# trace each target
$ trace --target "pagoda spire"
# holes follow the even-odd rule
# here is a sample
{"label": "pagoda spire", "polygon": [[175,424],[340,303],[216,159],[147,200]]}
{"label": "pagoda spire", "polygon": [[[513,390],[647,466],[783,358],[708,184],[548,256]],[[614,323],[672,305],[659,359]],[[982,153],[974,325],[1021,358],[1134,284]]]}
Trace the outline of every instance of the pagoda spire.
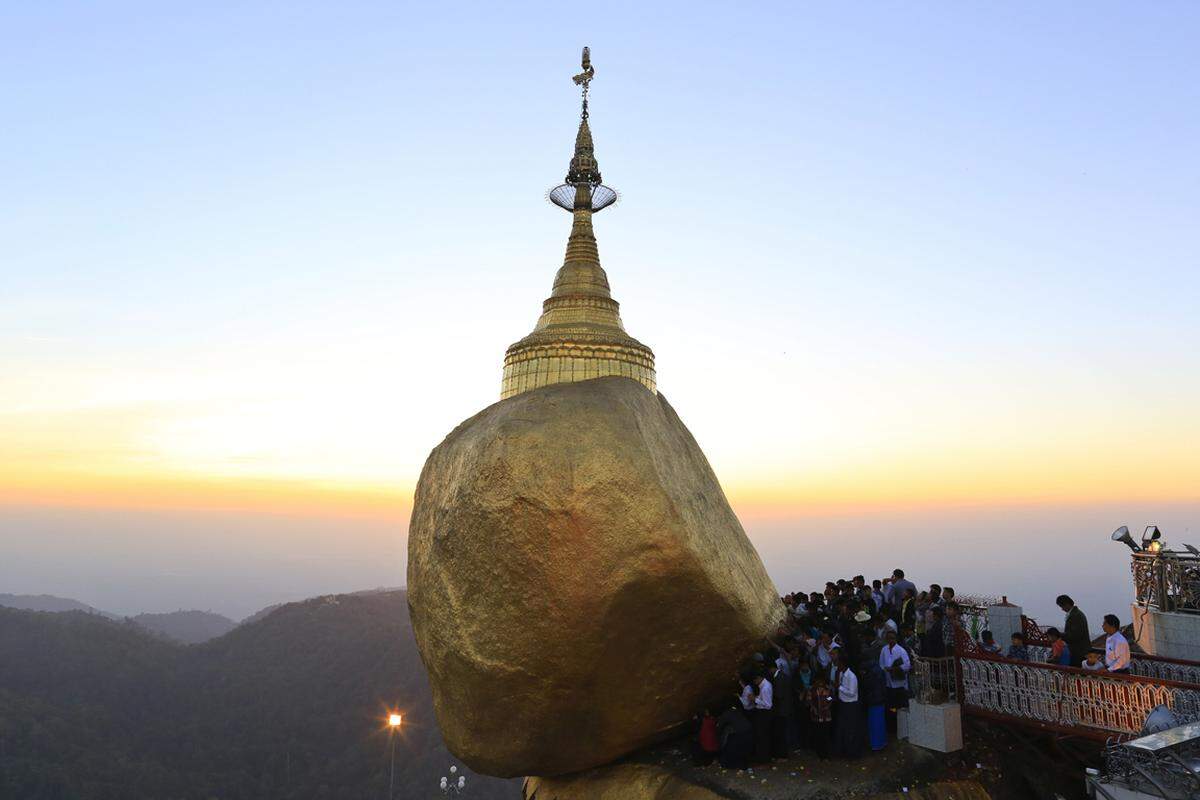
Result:
{"label": "pagoda spire", "polygon": [[582,72],[572,78],[582,91],[582,110],[574,151],[564,183],[550,190],[546,196],[552,203],[570,212],[573,218],[564,260],[556,275],[550,297],[544,301],[542,313],[532,333],[509,347],[505,355],[501,399],[547,385],[614,375],[635,379],[652,391],[657,390],[653,351],[626,333],[619,315],[619,304],[612,297],[606,273],[602,267],[592,224],[593,215],[617,202],[618,192],[602,183],[589,123],[588,92],[595,73],[588,48],[583,48]]}

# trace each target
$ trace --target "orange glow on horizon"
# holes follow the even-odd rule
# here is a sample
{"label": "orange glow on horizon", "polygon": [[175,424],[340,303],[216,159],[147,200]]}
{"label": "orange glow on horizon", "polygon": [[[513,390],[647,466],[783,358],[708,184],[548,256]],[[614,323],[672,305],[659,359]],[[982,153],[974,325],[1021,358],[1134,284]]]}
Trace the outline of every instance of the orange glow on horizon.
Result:
{"label": "orange glow on horizon", "polygon": [[178,475],[103,475],[63,471],[19,474],[0,471],[0,504],[42,506],[242,511],[296,515],[324,515],[355,518],[408,520],[413,488],[402,484],[393,487],[372,483],[349,485],[327,482],[243,477],[231,478]]}

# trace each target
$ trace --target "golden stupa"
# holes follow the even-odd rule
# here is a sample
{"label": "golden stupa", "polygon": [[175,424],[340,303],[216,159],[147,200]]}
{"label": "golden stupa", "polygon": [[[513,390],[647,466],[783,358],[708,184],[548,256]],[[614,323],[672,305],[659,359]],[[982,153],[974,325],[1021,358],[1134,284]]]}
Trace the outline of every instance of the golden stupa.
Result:
{"label": "golden stupa", "polygon": [[592,226],[592,215],[616,202],[617,193],[603,183],[594,154],[594,145],[588,121],[587,89],[594,74],[587,48],[583,49],[583,72],[573,78],[583,89],[583,112],[566,182],[548,192],[548,200],[572,213],[573,221],[563,264],[556,274],[551,295],[543,304],[543,311],[532,333],[507,348],[504,364],[501,400],[539,387],[609,376],[625,376],[656,392],[654,352],[627,334],[620,319],[618,302],[612,298],[606,273],[600,264],[597,245]]}

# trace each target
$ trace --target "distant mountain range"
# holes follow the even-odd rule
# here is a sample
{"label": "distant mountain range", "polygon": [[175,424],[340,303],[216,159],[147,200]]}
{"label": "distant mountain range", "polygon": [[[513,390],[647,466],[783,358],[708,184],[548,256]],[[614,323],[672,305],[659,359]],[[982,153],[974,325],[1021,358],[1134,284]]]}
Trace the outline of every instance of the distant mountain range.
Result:
{"label": "distant mountain range", "polygon": [[21,595],[0,593],[0,606],[34,611],[51,612],[82,611],[81,612],[101,615],[113,619],[121,619],[118,615],[102,611],[79,601],[45,594],[35,595]]}
{"label": "distant mountain range", "polygon": [[75,611],[98,615],[114,620],[126,619],[135,625],[155,634],[183,644],[198,644],[228,633],[239,624],[224,616],[210,611],[184,610],[162,613],[145,613],[130,617],[124,617],[97,609],[77,600],[49,595],[26,595],[0,594],[0,606],[25,610],[57,613]]}
{"label": "distant mountain range", "polygon": [[[400,709],[406,720],[395,740],[395,798],[436,797],[438,780],[454,761],[443,744],[433,712],[427,676],[415,647],[404,591],[375,591],[286,604],[200,644],[185,646],[148,631],[153,620],[112,620],[87,606],[54,614],[0,607],[0,781],[0,796],[36,800],[209,800],[298,800],[309,798],[357,800],[387,795],[392,740],[382,721],[389,709]],[[469,797],[491,800],[519,798],[519,782],[480,777],[466,771]],[[209,632],[202,612],[179,612],[195,623],[195,636]],[[64,601],[57,598],[39,601],[46,610]]]}

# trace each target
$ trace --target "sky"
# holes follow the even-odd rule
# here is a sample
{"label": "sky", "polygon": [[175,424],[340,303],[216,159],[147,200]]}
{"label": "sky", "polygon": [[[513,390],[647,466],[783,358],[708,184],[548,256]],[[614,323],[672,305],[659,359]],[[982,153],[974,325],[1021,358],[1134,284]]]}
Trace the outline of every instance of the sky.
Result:
{"label": "sky", "polygon": [[1200,57],[1200,8],[1191,3],[752,4],[76,3],[44,2],[0,9],[0,297],[0,591],[62,593],[120,613],[201,606],[239,617],[275,601],[404,582],[405,529],[424,457],[458,422],[498,399],[503,349],[531,329],[561,259],[570,219],[543,198],[565,173],[579,116],[575,74],[582,44],[593,48],[592,125],[600,167],[623,201],[595,220],[600,251],[628,330],[656,351],[659,385],[702,446],[773,577],[785,589],[902,565],[916,581],[1009,596],[1044,615],[1059,587],[1119,613],[1129,597],[1127,557],[1106,535],[1118,525],[1160,524],[1169,540],[1200,535]]}

